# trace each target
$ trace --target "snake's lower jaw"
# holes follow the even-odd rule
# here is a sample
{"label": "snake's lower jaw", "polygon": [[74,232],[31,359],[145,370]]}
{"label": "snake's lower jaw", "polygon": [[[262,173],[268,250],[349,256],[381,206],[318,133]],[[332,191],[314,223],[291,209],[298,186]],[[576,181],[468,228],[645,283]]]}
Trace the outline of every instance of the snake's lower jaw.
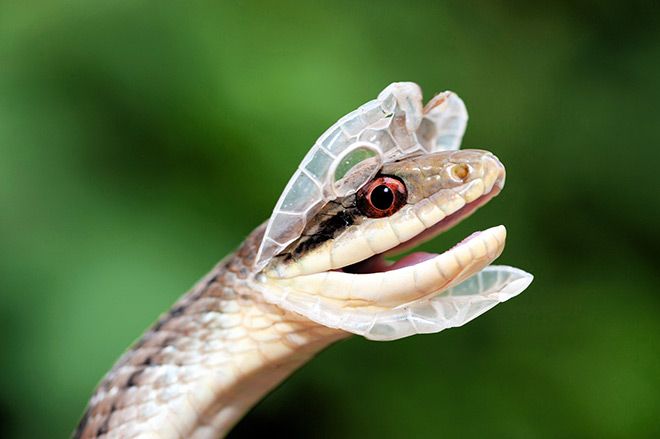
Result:
{"label": "snake's lower jaw", "polygon": [[392,340],[419,333],[433,333],[464,324],[498,304],[522,292],[532,281],[532,275],[516,268],[490,265],[502,252],[505,244],[506,228],[500,225],[471,235],[441,255],[410,256],[383,271],[361,274],[333,271],[282,279],[260,278],[260,288],[267,300],[325,326],[343,330],[375,340]]}
{"label": "snake's lower jaw", "polygon": [[271,280],[271,285],[284,290],[293,291],[314,298],[319,298],[328,305],[333,304],[342,308],[365,312],[376,312],[393,309],[410,303],[437,295],[456,285],[484,268],[494,261],[504,249],[506,234],[505,226],[497,226],[481,232],[474,233],[444,253],[436,255],[424,254],[421,258],[414,254],[391,266],[381,265],[377,259],[370,258],[371,265],[380,265],[377,271],[361,274],[338,271],[325,272],[288,278]]}
{"label": "snake's lower jaw", "polygon": [[[413,266],[367,276],[382,275],[377,287],[367,283],[364,289],[348,288],[362,298],[346,298],[341,286],[345,280],[335,276],[352,276],[356,283],[362,282],[360,275],[329,272],[325,281],[319,277],[315,282],[318,288],[298,288],[307,281],[290,279],[288,285],[271,282],[262,285],[263,296],[269,301],[327,327],[339,329],[374,340],[387,341],[422,333],[436,333],[448,328],[461,326],[489,310],[496,305],[517,295],[526,289],[533,280],[532,275],[514,267],[487,265],[502,252],[505,230],[502,225],[484,231],[468,238],[451,250]],[[448,276],[440,275],[443,270],[453,270]],[[449,261],[450,254],[457,261]],[[438,279],[442,279],[439,284],[433,283]]]}

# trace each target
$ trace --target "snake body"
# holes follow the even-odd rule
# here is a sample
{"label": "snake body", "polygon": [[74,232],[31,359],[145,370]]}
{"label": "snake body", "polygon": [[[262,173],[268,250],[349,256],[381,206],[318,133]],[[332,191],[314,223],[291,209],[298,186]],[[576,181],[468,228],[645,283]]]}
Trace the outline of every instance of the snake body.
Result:
{"label": "snake body", "polygon": [[74,436],[82,438],[113,437],[204,438],[219,437],[225,434],[254,403],[292,372],[329,344],[347,335],[344,331],[330,329],[263,301],[259,293],[250,288],[246,282],[249,267],[253,264],[257,244],[263,233],[262,226],[249,236],[235,254],[220,263],[184,296],[127,352],[120,359],[99,385]]}
{"label": "snake body", "polygon": [[490,265],[503,251],[506,232],[503,225],[474,233],[443,254],[414,253],[392,264],[384,257],[398,253],[449,228],[498,194],[504,183],[504,166],[488,151],[472,150],[457,151],[468,118],[462,101],[450,92],[439,94],[422,109],[420,89],[413,83],[394,83],[373,100],[339,120],[316,142],[286,187],[269,220],[251,233],[233,255],[228,256],[165,313],[119,360],[98,385],[73,436],[77,438],[221,438],[261,397],[329,344],[355,333],[374,340],[391,340],[418,333],[431,333],[463,324],[526,289],[533,277],[512,267]]}

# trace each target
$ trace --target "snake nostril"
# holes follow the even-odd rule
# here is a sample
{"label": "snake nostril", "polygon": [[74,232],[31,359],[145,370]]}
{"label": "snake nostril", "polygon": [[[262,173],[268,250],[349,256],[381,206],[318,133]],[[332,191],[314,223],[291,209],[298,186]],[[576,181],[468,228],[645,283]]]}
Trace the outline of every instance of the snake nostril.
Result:
{"label": "snake nostril", "polygon": [[462,164],[457,164],[453,166],[451,170],[451,174],[455,179],[464,181],[468,176],[469,174],[469,169],[468,165],[461,163]]}

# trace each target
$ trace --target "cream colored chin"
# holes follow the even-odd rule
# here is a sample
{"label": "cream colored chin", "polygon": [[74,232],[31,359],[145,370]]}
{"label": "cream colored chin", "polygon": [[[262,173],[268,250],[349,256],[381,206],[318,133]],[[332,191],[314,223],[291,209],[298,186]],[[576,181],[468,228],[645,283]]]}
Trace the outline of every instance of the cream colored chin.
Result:
{"label": "cream colored chin", "polygon": [[492,181],[485,185],[481,178],[477,178],[457,188],[442,190],[413,205],[408,205],[390,217],[366,220],[359,225],[351,226],[337,237],[308,252],[300,259],[286,263],[277,263],[274,268],[266,271],[267,276],[271,278],[290,278],[337,269],[348,266],[389,250],[413,238],[425,230],[431,227],[469,203],[484,195],[492,189]]}
{"label": "cream colored chin", "polygon": [[438,294],[470,277],[492,263],[502,252],[505,244],[506,230],[504,226],[497,226],[470,237],[449,250],[433,258],[417,264],[389,271],[366,274],[355,274],[340,272],[326,272],[287,278],[261,278],[274,291],[280,291],[285,296],[298,296],[302,301],[305,296],[311,300],[331,303],[339,308],[368,309],[391,309]]}

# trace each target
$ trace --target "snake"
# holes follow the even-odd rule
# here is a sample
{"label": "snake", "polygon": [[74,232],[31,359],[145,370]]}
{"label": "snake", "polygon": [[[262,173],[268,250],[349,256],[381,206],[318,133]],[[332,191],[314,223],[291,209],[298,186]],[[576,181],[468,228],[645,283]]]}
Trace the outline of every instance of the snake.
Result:
{"label": "snake", "polygon": [[124,353],[97,386],[72,437],[77,438],[223,438],[248,410],[283,380],[329,345],[353,335],[382,342],[461,326],[526,289],[534,276],[518,268],[492,264],[505,248],[506,230],[502,224],[471,234],[447,250],[438,254],[411,250],[456,225],[501,192],[505,182],[505,166],[491,151],[459,148],[469,119],[464,102],[452,91],[441,92],[424,104],[420,86],[411,82],[392,82],[375,98],[339,119],[319,137],[292,175],[267,221],[256,228],[231,255],[224,258],[165,313]]}

